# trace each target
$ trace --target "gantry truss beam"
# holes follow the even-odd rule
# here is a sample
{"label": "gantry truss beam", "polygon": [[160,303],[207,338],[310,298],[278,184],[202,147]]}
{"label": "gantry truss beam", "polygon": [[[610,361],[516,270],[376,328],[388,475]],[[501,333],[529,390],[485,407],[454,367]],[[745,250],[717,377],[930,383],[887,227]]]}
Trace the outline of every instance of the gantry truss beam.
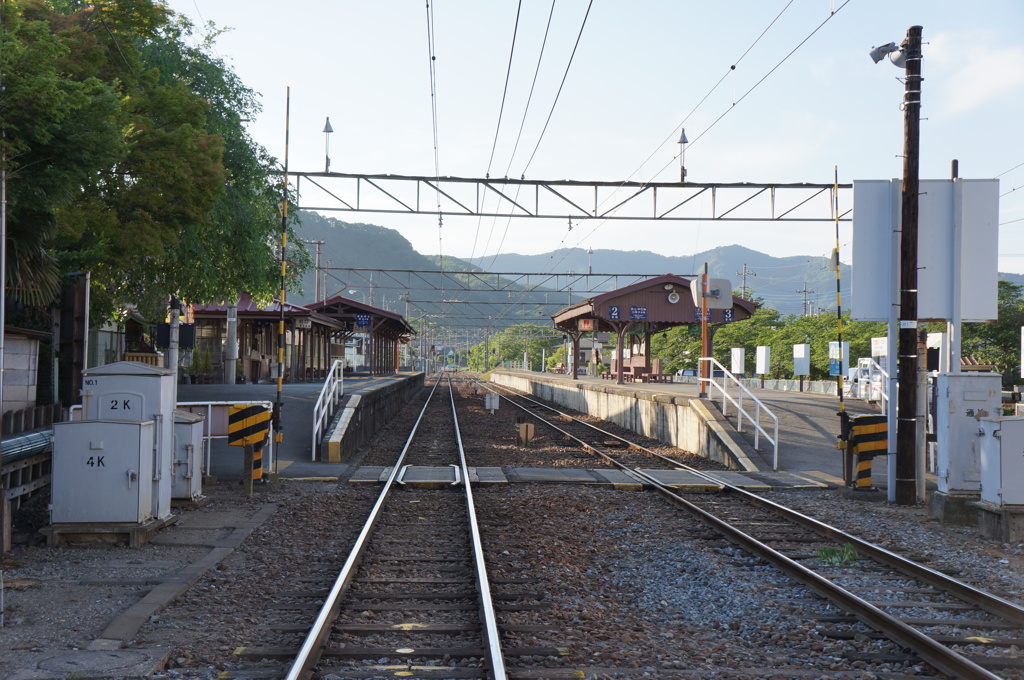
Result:
{"label": "gantry truss beam", "polygon": [[851,221],[853,184],[779,183],[721,183],[543,180],[415,176],[324,172],[290,172],[296,183],[299,207],[306,210],[487,217],[564,219],[699,221],[774,222],[833,222],[838,198],[840,221]]}
{"label": "gantry truss beam", "polygon": [[[332,278],[327,290],[336,289],[327,296],[340,295],[348,297],[347,291],[353,289],[365,294],[380,290],[412,291],[427,290],[450,292],[483,292],[532,293],[534,299],[545,294],[573,292],[577,299],[627,286],[652,277],[648,274],[622,273],[591,273],[499,272],[443,270],[414,270],[336,267],[321,267]],[[678,274],[685,277],[698,274]]]}
{"label": "gantry truss beam", "polygon": [[424,318],[448,327],[468,327],[483,328],[529,322],[548,324],[552,313],[589,297],[652,278],[647,274],[494,272],[441,270],[396,270],[361,268],[328,267],[327,271],[330,278],[326,291],[327,298],[339,295],[401,313],[411,319]]}

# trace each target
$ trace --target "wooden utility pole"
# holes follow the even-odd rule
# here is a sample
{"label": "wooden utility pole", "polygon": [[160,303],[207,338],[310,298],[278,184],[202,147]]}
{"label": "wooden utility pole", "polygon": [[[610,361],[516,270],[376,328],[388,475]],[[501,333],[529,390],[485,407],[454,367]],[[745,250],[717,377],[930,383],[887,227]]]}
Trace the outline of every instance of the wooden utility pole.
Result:
{"label": "wooden utility pole", "polygon": [[921,60],[922,26],[911,26],[903,46],[906,55],[904,108],[905,118],[904,160],[902,190],[900,268],[900,302],[898,348],[898,373],[902,386],[898,391],[898,417],[896,447],[896,478],[895,501],[901,505],[915,505],[917,498],[915,456],[916,452],[918,397],[914,384],[918,367],[917,327],[918,323],[917,286],[919,163],[921,88]]}

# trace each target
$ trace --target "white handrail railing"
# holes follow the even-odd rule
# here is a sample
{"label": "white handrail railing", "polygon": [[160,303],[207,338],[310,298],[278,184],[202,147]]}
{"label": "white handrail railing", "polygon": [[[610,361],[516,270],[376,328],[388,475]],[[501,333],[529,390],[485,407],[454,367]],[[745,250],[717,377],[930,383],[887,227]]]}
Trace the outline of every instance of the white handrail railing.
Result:
{"label": "white handrail railing", "polygon": [[[742,426],[744,415],[754,426],[754,449],[759,447],[759,435],[762,434],[773,446],[773,469],[778,471],[778,418],[731,373],[712,357],[699,358],[699,362],[707,362],[709,366],[709,373],[712,377],[699,379],[718,389],[722,396],[722,414],[727,417],[727,402],[733,404],[737,410],[737,431],[742,432]],[[728,393],[728,384],[724,385],[718,383],[713,376],[716,369],[722,372],[727,381],[738,388],[737,399]],[[762,410],[774,421],[773,434],[769,435],[760,425],[760,417]],[[743,400],[746,394],[756,405],[753,416],[744,411]]]}
{"label": "white handrail railing", "polygon": [[343,394],[344,381],[343,377],[344,361],[340,359],[334,361],[329,372],[313,410],[311,460],[317,460],[317,449],[324,430],[330,419]]}

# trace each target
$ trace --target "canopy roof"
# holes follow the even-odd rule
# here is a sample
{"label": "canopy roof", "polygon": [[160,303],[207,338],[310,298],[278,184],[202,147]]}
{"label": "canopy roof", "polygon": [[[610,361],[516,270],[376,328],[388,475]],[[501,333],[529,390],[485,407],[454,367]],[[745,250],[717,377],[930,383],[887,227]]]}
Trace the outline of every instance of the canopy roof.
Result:
{"label": "canopy roof", "polygon": [[416,332],[400,314],[368,305],[339,295],[328,299],[308,305],[308,309],[344,325],[347,330],[354,331],[364,330],[378,332],[378,329],[385,334],[389,334],[401,338],[403,342],[407,342],[409,337]]}
{"label": "canopy roof", "polygon": [[[281,306],[277,298],[265,306],[258,305],[248,293],[241,293],[236,306],[238,318],[277,320],[281,315]],[[286,302],[284,306],[284,319],[309,318],[314,323],[340,330],[342,326],[335,320],[325,315],[316,312],[308,307]],[[193,315],[198,318],[225,317],[229,304],[225,301],[220,303],[193,305]]]}
{"label": "canopy roof", "polygon": [[[670,274],[666,274],[589,298],[555,313],[551,317],[556,327],[564,332],[573,333],[584,331],[615,332],[625,324],[646,322],[649,331],[654,332],[676,326],[700,322],[700,307],[694,304],[690,288],[700,282]],[[733,295],[731,308],[709,310],[709,322],[719,324],[742,320],[752,316],[757,304]]]}

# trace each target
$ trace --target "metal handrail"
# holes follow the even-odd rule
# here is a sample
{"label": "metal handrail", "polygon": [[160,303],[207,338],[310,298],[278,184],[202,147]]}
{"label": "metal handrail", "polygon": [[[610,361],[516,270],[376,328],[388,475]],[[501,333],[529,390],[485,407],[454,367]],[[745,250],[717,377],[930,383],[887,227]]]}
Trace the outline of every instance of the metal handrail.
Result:
{"label": "metal handrail", "polygon": [[[717,388],[722,396],[722,415],[728,417],[726,402],[733,404],[737,410],[737,431],[742,432],[742,425],[744,416],[755,426],[754,439],[754,449],[759,447],[759,435],[763,434],[773,447],[773,470],[778,470],[778,417],[768,408],[730,372],[714,359],[709,357],[699,358],[699,362],[708,362],[710,378],[700,378],[700,383],[707,383]],[[713,376],[716,369],[721,371],[724,377],[738,388],[738,399],[733,398],[728,392],[727,387],[718,383]],[[762,410],[774,421],[773,435],[769,435],[760,425],[760,417]],[[757,406],[752,416],[744,410],[743,401],[745,395],[755,402]]]}
{"label": "metal handrail", "polygon": [[340,400],[343,395],[344,385],[343,371],[344,361],[339,359],[333,362],[324,384],[313,409],[311,460],[317,460],[317,449],[324,430]]}

